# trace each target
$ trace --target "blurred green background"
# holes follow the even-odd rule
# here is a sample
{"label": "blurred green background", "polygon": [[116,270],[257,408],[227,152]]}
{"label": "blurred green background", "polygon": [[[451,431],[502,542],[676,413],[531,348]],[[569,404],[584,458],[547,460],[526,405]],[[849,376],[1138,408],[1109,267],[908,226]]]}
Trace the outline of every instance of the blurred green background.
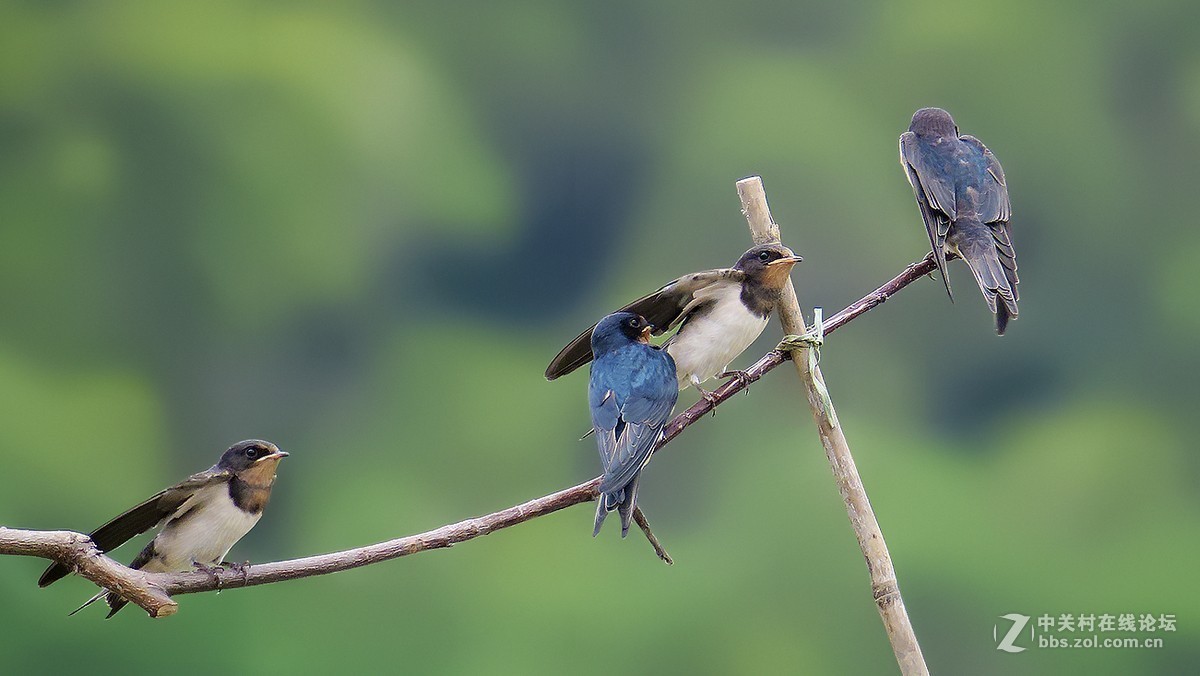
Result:
{"label": "blurred green background", "polygon": [[[0,524],[88,530],[158,489],[212,463],[232,441],[262,436],[289,450],[270,510],[230,558],[266,561],[363,545],[491,511],[588,479],[599,469],[593,441],[576,441],[587,426],[584,373],[548,384],[540,373],[561,345],[605,312],[686,271],[730,265],[749,244],[733,182],[760,173],[787,243],[806,257],[794,274],[803,304],[838,310],[926,253],[927,241],[895,148],[916,107],[940,105],[994,150],[1008,173],[1022,281],[1021,318],[1001,340],[962,263],[951,264],[959,302],[949,304],[939,281],[923,280],[838,334],[823,351],[824,372],[893,554],[909,610],[930,667],[939,674],[1194,673],[1200,666],[1200,596],[1194,583],[1200,504],[1196,447],[1200,232],[1195,226],[1200,130],[1200,4],[1184,0],[1132,3],[760,2],[456,3],[414,2],[3,3],[0,20]],[[578,507],[466,544],[356,571],[247,590],[182,597],[178,616],[153,622],[135,607],[105,623],[99,609],[65,617],[94,590],[78,578],[38,590],[39,559],[0,559],[0,654],[11,674],[93,670],[194,674],[397,669],[419,673],[891,673],[896,669],[870,595],[866,571],[792,369],[782,368],[681,436],[645,473],[642,504],[677,565],[663,566],[640,536],[590,538],[592,508]],[[1179,627],[1158,650],[997,650],[992,632],[1004,614],[1175,613]],[[772,347],[781,332],[774,322],[740,366]]]}

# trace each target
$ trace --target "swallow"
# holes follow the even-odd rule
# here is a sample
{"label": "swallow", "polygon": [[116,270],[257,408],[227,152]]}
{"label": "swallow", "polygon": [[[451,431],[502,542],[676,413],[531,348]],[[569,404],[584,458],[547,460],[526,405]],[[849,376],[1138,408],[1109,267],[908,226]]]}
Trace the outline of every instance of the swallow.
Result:
{"label": "swallow", "polygon": [[962,258],[971,270],[990,310],[995,315],[997,334],[1004,335],[1009,319],[1017,319],[1018,281],[1016,257],[1009,229],[1011,206],[1003,170],[995,155],[976,137],[960,134],[950,114],[939,108],[922,108],[914,114],[908,131],[901,135],[899,142],[901,164],[913,189],[928,235],[936,263],[949,295],[953,298],[946,267],[948,253]]}
{"label": "swallow", "polygon": [[[237,443],[223,453],[216,465],[158,493],[99,527],[89,537],[100,552],[108,552],[158,524],[162,528],[131,562],[130,568],[152,572],[178,572],[221,565],[230,549],[256,525],[269,501],[278,463],[289,454],[267,441],[248,440]],[[103,598],[108,602],[110,618],[127,604],[126,600],[106,590],[91,598],[70,615]],[[38,581],[39,587],[44,587],[68,575],[71,569],[59,562],[49,566]]]}
{"label": "swallow", "polygon": [[[781,244],[773,243],[753,247],[744,253],[733,267],[693,273],[678,278],[654,292],[627,305],[618,311],[640,314],[653,326],[652,333],[657,336],[674,329],[675,333],[661,345],[675,361],[679,390],[693,386],[703,397],[712,401],[712,395],[699,386],[711,377],[745,377],[744,372],[728,370],[729,364],[754,342],[765,328],[777,304],[792,267],[803,259]],[[593,357],[590,347],[594,326],[584,331],[559,352],[546,369],[545,377],[551,381],[570,372],[591,361]]]}
{"label": "swallow", "polygon": [[609,511],[617,510],[621,519],[622,537],[627,535],[636,504],[638,479],[663,431],[678,398],[676,366],[668,351],[650,344],[649,337],[655,328],[643,316],[630,312],[617,312],[602,319],[591,332],[590,343],[594,361],[590,370],[589,403],[593,427],[602,462],[603,472],[593,534],[597,535]]}

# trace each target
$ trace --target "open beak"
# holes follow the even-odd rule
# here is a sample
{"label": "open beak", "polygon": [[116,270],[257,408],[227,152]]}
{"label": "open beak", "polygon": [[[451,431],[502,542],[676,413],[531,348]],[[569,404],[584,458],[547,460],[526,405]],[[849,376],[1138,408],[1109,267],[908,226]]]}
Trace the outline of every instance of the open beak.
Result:
{"label": "open beak", "polygon": [[792,254],[794,255],[785,256],[776,260],[767,263],[768,267],[782,264],[793,265],[802,261],[804,259],[800,256]]}
{"label": "open beak", "polygon": [[642,342],[648,343],[651,334],[654,328],[653,325],[648,324],[642,331],[639,340]]}
{"label": "open beak", "polygon": [[256,460],[254,464],[260,463],[264,461],[271,460],[277,461],[289,455],[287,452],[280,450],[275,452],[261,457]]}

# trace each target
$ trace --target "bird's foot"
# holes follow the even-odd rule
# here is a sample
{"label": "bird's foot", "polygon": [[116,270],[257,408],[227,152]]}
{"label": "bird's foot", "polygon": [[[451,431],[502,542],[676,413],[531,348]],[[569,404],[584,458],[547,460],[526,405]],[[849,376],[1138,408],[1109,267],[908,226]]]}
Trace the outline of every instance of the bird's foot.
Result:
{"label": "bird's foot", "polygon": [[221,587],[221,578],[219,574],[225,571],[224,564],[219,564],[215,566],[211,566],[198,562],[193,561],[193,566],[197,571],[207,574],[216,584],[216,589],[219,594]]}
{"label": "bird's foot", "polygon": [[741,384],[744,391],[748,394],[751,381],[751,379],[747,371],[734,369],[725,371],[718,375],[719,378],[731,378],[736,380]]}
{"label": "bird's foot", "polygon": [[247,582],[251,563],[248,560],[243,562],[223,562],[220,564],[222,568],[227,568],[232,572],[241,576],[243,583]]}
{"label": "bird's foot", "polygon": [[708,401],[712,408],[713,415],[715,416],[715,409],[718,402],[718,399],[713,392],[701,388],[698,384],[694,384],[693,386],[704,400]]}

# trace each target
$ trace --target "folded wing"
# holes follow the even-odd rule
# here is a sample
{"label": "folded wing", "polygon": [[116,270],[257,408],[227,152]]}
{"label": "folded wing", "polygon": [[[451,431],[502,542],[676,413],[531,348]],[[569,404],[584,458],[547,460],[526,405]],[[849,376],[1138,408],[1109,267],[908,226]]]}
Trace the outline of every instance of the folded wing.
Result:
{"label": "folded wing", "polygon": [[953,296],[948,278],[944,246],[950,225],[956,216],[955,190],[953,180],[928,162],[913,132],[906,132],[900,136],[900,159],[915,195],[927,232],[936,263],[949,295]]}
{"label": "folded wing", "polygon": [[[88,536],[101,552],[109,552],[180,511],[198,488],[216,481],[228,481],[232,475],[228,471],[211,469],[193,475],[179,484],[164,490],[99,527]],[[45,570],[38,582],[39,587],[44,587],[68,575],[72,570],[60,563],[54,563]]]}
{"label": "folded wing", "polygon": [[678,396],[678,388],[670,356],[664,351],[653,350],[654,358],[641,377],[637,379],[626,397],[614,394],[611,398],[618,415],[611,437],[602,437],[601,452],[605,471],[599,490],[603,493],[619,490],[629,483],[647,462],[670,417]]}

